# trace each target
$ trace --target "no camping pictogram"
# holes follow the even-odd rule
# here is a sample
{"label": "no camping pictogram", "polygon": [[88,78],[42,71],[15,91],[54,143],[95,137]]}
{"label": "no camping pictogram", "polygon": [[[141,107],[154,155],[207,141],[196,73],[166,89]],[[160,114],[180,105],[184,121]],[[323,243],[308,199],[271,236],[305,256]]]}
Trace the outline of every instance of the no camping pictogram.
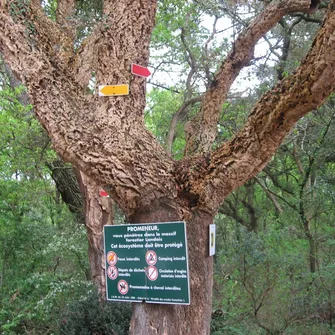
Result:
{"label": "no camping pictogram", "polygon": [[157,255],[154,251],[150,250],[148,251],[147,252],[145,258],[148,265],[155,265],[157,261]]}
{"label": "no camping pictogram", "polygon": [[117,262],[117,258],[118,260],[116,253],[112,251],[110,251],[109,253],[108,251],[107,257],[107,261],[109,265],[115,265]]}
{"label": "no camping pictogram", "polygon": [[127,294],[128,290],[129,290],[129,286],[127,282],[124,280],[120,280],[117,285],[118,291],[123,295]]}
{"label": "no camping pictogram", "polygon": [[154,281],[158,278],[158,272],[157,268],[153,266],[149,266],[146,270],[146,274],[149,280]]}
{"label": "no camping pictogram", "polygon": [[107,274],[108,272],[108,276],[111,280],[115,280],[118,276],[118,271],[116,267],[114,266],[109,266],[107,272],[108,270]]}

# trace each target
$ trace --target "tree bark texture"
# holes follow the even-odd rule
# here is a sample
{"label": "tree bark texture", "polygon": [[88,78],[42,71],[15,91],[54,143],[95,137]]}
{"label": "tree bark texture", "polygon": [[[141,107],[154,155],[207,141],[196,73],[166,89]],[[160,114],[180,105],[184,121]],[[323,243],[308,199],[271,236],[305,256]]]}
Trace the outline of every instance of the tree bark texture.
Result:
{"label": "tree bark texture", "polygon": [[[193,217],[186,221],[186,225],[188,245],[189,264],[191,291],[191,301],[190,306],[139,303],[133,304],[133,314],[130,327],[130,334],[135,335],[166,335],[170,334],[181,335],[187,334],[198,335],[210,334],[210,324],[212,308],[213,257],[209,257],[209,237],[208,228],[209,224],[213,223],[213,216],[205,212],[195,211]],[[180,215],[178,210],[171,210],[171,208],[161,207],[148,212],[142,212],[133,217],[133,222],[139,223],[152,222],[164,222],[181,220]]]}
{"label": "tree bark texture", "polygon": [[60,192],[62,199],[67,205],[70,211],[75,214],[79,224],[85,224],[87,232],[88,246],[88,253],[90,268],[90,278],[97,288],[102,297],[106,297],[105,266],[103,236],[103,226],[113,224],[113,208],[112,200],[107,197],[101,197],[100,194],[101,187],[83,173],[76,171],[70,166],[67,165],[62,161],[58,159],[53,161],[49,166],[58,191]]}
{"label": "tree bark texture", "polygon": [[111,199],[107,197],[101,197],[99,194],[101,187],[83,173],[78,174],[79,183],[85,200],[85,211],[86,219],[85,221],[89,246],[88,247],[88,252],[90,267],[91,279],[98,289],[98,290],[102,297],[106,296],[105,260],[104,255],[103,228],[104,225],[109,225],[113,223],[113,208]]}
{"label": "tree bark texture", "polygon": [[[242,67],[250,61],[254,45],[283,15],[299,11],[309,12],[315,9],[319,1],[296,0],[271,2],[260,17],[259,23],[253,22],[238,39],[227,60],[222,63],[211,87],[202,100],[201,112],[195,123],[199,138],[193,146],[191,133],[188,145],[193,156],[175,162],[144,126],[145,80],[130,73],[131,62],[146,66],[149,58],[149,43],[155,17],[156,0],[104,1],[104,15],[102,20],[76,51],[71,46],[70,25],[60,17],[56,23],[47,18],[37,0],[32,0],[24,12],[17,10],[17,1],[9,0],[5,6],[0,8],[0,50],[6,61],[26,84],[38,118],[49,134],[58,153],[81,171],[86,194],[86,206],[93,231],[100,231],[102,222],[108,223],[111,213],[97,196],[97,185],[109,185],[111,198],[117,203],[132,223],[183,220],[187,221],[191,277],[191,303],[189,307],[142,304],[134,304],[134,314],[131,324],[131,334],[209,334],[209,326],[211,303],[212,261],[207,255],[208,225],[227,195],[262,170],[297,120],[321,104],[335,88],[335,0],[331,1],[326,17],[307,56],[298,69],[261,98],[252,110],[246,123],[236,136],[213,151],[210,150],[215,137],[218,117],[228,89]],[[101,97],[87,93],[87,85],[92,76],[92,71],[96,73],[97,84],[130,84],[129,96]],[[91,246],[101,254],[100,233],[92,235]],[[59,13],[71,13],[71,1],[58,1],[65,6],[59,6]],[[97,265],[97,277],[102,258],[98,257],[91,261]],[[86,181],[86,176],[95,181],[96,186]]]}
{"label": "tree bark texture", "polygon": [[60,159],[54,159],[51,163],[46,163],[51,172],[51,176],[54,181],[56,185],[57,190],[60,194],[64,203],[68,206],[69,210],[76,216],[78,223],[83,224],[85,223],[84,203],[82,194],[78,184],[77,177],[75,172],[71,166],[66,164]]}

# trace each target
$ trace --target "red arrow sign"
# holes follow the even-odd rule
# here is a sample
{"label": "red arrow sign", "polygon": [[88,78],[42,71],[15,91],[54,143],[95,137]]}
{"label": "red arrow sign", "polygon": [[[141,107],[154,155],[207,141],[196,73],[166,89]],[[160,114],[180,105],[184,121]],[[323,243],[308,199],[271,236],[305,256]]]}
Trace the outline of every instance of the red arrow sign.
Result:
{"label": "red arrow sign", "polygon": [[131,72],[132,74],[147,78],[148,77],[152,74],[151,73],[148,68],[132,63],[131,68]]}
{"label": "red arrow sign", "polygon": [[99,193],[100,196],[103,197],[109,197],[109,195],[106,191],[105,192],[102,188]]}

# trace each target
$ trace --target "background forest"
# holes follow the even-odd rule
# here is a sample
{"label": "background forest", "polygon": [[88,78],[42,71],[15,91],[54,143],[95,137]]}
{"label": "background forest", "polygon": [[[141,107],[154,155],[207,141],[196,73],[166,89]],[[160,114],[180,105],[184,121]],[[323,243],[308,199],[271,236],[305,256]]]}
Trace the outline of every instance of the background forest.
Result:
{"label": "background forest", "polygon": [[[335,212],[335,172],[334,133],[335,97],[330,97],[324,105],[300,120],[264,171],[228,197],[216,217],[217,233],[212,328],[212,335],[300,334],[322,335],[335,334]],[[25,88],[16,79],[4,62],[0,59],[0,329],[0,334],[113,334],[127,334],[130,312],[130,305],[99,302],[98,295],[92,282],[87,254],[87,236],[83,218],[83,201],[72,168],[60,160],[52,149],[50,142],[34,117]],[[204,91],[211,83],[219,57],[228,52],[235,37],[262,8],[264,1],[251,1],[238,5],[228,1],[192,1],[160,0],[156,27],[153,35],[150,68],[153,74],[148,81],[146,120],[147,127],[176,160],[183,157],[188,121],[196,114]],[[227,140],[240,128],[254,103],[261,94],[290,73],[302,59],[313,41],[314,33],[321,23],[327,1],[315,15],[296,15],[283,18],[277,26],[261,40],[256,50],[256,56],[238,81],[222,109],[217,144]],[[92,20],[102,20],[99,2],[78,1],[78,10],[72,19],[77,26],[77,40],[89,33]],[[56,0],[44,4],[46,13],[53,18],[57,5]],[[123,214],[115,207],[114,224],[124,223]],[[72,201],[65,197],[64,184],[71,187]],[[93,72],[90,91],[94,94],[94,76]]]}

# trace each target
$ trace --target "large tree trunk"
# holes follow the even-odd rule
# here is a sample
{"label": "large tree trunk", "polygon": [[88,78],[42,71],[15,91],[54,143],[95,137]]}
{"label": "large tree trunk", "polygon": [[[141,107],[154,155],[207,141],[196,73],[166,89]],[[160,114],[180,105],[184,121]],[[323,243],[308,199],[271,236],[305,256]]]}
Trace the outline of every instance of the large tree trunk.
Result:
{"label": "large tree trunk", "polygon": [[[212,308],[213,257],[209,257],[209,224],[213,223],[213,217],[205,212],[195,211],[192,219],[186,221],[189,261],[191,297],[191,302],[189,306],[142,303],[134,303],[130,329],[130,335],[177,335],[181,334],[204,335],[210,333],[210,324]],[[154,208],[149,212],[139,213],[131,220],[135,223],[162,222],[177,221],[181,219],[177,214],[179,211],[172,212],[170,208]]]}

